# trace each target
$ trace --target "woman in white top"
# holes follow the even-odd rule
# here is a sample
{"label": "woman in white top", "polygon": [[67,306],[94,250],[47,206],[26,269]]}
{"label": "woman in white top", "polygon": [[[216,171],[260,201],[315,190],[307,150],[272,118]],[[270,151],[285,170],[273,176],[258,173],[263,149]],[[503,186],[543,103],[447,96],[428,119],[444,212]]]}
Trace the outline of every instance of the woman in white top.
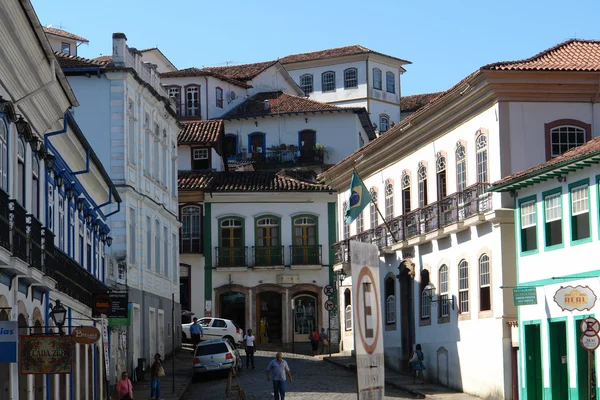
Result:
{"label": "woman in white top", "polygon": [[255,369],[254,358],[254,352],[256,351],[255,342],[255,338],[252,334],[252,329],[247,329],[247,335],[244,336],[243,341],[245,349],[246,355],[246,365],[248,370],[251,362],[252,366],[252,369]]}

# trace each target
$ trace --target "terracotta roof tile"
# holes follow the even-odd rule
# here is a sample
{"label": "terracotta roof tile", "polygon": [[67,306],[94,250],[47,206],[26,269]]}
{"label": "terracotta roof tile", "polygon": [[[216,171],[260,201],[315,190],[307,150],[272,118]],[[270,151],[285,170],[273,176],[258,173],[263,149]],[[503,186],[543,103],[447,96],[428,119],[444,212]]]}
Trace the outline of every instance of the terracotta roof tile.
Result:
{"label": "terracotta roof tile", "polygon": [[421,108],[439,96],[443,92],[435,92],[431,93],[419,94],[401,97],[400,104],[401,112],[414,112]]}
{"label": "terracotta roof tile", "polygon": [[213,192],[295,192],[314,191],[319,192],[332,190],[329,186],[317,183],[310,182],[292,178],[282,173],[277,173],[264,171],[224,172],[204,171],[178,171],[179,191],[186,191],[201,190]]}
{"label": "terracotta roof tile", "polygon": [[[255,95],[225,114],[222,118],[227,119],[243,118],[299,112],[330,111],[357,110],[360,108],[339,107],[278,91],[264,92]],[[269,106],[266,110],[266,101],[269,101]]]}
{"label": "terracotta roof tile", "polygon": [[59,52],[54,52],[56,58],[60,65],[62,69],[75,68],[96,68],[105,66],[108,62],[96,59],[89,59],[81,57],[71,55]]}
{"label": "terracotta roof tile", "polygon": [[222,120],[203,120],[199,121],[184,121],[182,129],[178,136],[178,145],[192,144],[208,146],[217,143],[220,134],[224,133],[224,125]]}
{"label": "terracotta roof tile", "polygon": [[492,188],[495,186],[503,185],[512,181],[515,183],[528,177],[531,175],[536,175],[543,172],[552,171],[552,170],[568,164],[582,158],[586,158],[596,153],[600,153],[600,137],[596,137],[585,144],[574,148],[546,162],[513,174],[495,182],[492,184]]}
{"label": "terracotta roof tile", "polygon": [[49,34],[66,38],[74,40],[81,42],[87,43],[90,42],[86,39],[80,36],[71,33],[64,30],[50,27],[43,27],[44,33]]}
{"label": "terracotta roof tile", "polygon": [[484,66],[482,69],[487,70],[514,70],[523,71],[527,70],[544,71],[600,71],[600,41],[591,40],[570,39],[540,53],[532,57],[523,60],[498,62]]}
{"label": "terracotta roof tile", "polygon": [[251,80],[265,70],[278,62],[277,60],[273,61],[270,61],[246,64],[217,67],[205,67],[200,70],[204,71],[241,81],[247,81]]}
{"label": "terracotta roof tile", "polygon": [[247,84],[244,82],[210,71],[193,67],[189,68],[183,69],[167,72],[160,74],[161,78],[191,77],[212,76],[218,79],[225,81],[243,88],[251,88],[252,86]]}
{"label": "terracotta roof tile", "polygon": [[322,50],[305,53],[295,54],[284,57],[278,60],[283,64],[317,60],[361,54],[377,54],[397,60],[405,64],[411,64],[411,62],[409,61],[383,54],[369,49],[359,45],[350,45],[352,46],[347,46]]}

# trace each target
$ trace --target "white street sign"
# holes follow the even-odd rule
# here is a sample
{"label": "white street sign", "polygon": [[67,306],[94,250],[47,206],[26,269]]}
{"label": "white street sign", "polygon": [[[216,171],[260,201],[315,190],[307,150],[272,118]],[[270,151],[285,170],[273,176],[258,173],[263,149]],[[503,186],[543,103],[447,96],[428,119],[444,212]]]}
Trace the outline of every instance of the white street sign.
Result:
{"label": "white street sign", "polygon": [[352,294],[354,333],[358,386],[358,400],[383,400],[385,383],[384,374],[383,338],[379,283],[379,253],[376,245],[353,241],[350,246],[351,252]]}

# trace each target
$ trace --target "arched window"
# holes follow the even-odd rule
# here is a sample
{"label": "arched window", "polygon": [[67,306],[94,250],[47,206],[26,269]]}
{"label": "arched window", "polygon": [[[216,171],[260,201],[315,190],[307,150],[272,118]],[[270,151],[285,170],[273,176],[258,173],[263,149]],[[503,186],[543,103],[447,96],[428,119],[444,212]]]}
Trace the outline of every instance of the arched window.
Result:
{"label": "arched window", "polygon": [[363,232],[364,228],[364,224],[363,213],[361,212],[356,218],[356,233],[359,234]]}
{"label": "arched window", "polygon": [[352,88],[356,88],[358,87],[357,74],[357,69],[355,68],[349,68],[344,71],[344,88],[347,89]]}
{"label": "arched window", "polygon": [[0,188],[6,192],[8,192],[8,130],[4,119],[0,119]]}
{"label": "arched window", "polygon": [[283,265],[283,252],[280,239],[280,219],[273,216],[262,216],[256,222],[256,242],[255,265],[260,266],[266,266]]}
{"label": "arched window", "polygon": [[390,325],[395,324],[396,320],[396,315],[395,292],[395,279],[391,277],[387,277],[385,280],[385,291],[384,293],[386,301],[385,311],[386,315],[386,324]]}
{"label": "arched window", "polygon": [[466,151],[465,147],[461,142],[457,142],[456,149],[456,163],[457,185],[457,192],[462,192],[466,187],[467,174],[466,167]]}
{"label": "arched window", "polygon": [[440,314],[441,317],[445,317],[449,316],[448,299],[448,268],[446,265],[442,265],[439,270],[439,292]]}
{"label": "arched window", "polygon": [[447,193],[447,186],[446,163],[446,157],[442,153],[438,153],[436,162],[436,166],[437,200],[439,201],[446,197]]}
{"label": "arched window", "polygon": [[420,287],[421,299],[421,319],[429,319],[431,316],[431,298],[429,295],[428,291],[425,290],[430,281],[429,274],[429,270],[422,270],[420,275],[421,277]]}
{"label": "arched window", "polygon": [[65,249],[65,210],[65,202],[63,196],[59,194],[58,197],[58,238],[59,248],[64,251]]}
{"label": "arched window", "polygon": [[424,163],[420,163],[418,170],[418,182],[419,204],[419,208],[424,208],[428,204],[427,181],[427,167]]}
{"label": "arched window", "polygon": [[223,92],[222,88],[218,87],[216,87],[216,107],[219,108],[223,108]]}
{"label": "arched window", "polygon": [[318,245],[317,232],[317,221],[316,217],[303,216],[293,218],[293,239],[292,264],[299,265],[318,265],[320,262],[320,249]]}
{"label": "arched window", "polygon": [[242,220],[238,218],[226,218],[220,221],[220,235],[219,233],[220,246],[217,258],[217,266],[242,266],[246,265],[246,256],[244,247],[243,226]]}
{"label": "arched window", "polygon": [[23,140],[19,139],[17,142],[17,159],[16,194],[16,200],[25,208],[25,146]]}
{"label": "arched window", "polygon": [[487,133],[482,133],[477,136],[476,141],[476,157],[477,179],[477,183],[485,183],[489,181],[488,170],[488,140]]}
{"label": "arched window", "polygon": [[393,218],[394,212],[394,190],[393,183],[391,180],[387,180],[385,186],[385,217],[388,222]]}
{"label": "arched window", "polygon": [[202,253],[202,225],[201,221],[202,209],[200,206],[191,205],[189,206],[185,206],[181,208],[181,221],[182,223],[181,246],[180,253]]}
{"label": "arched window", "polygon": [[545,124],[546,148],[546,155],[548,160],[558,156],[573,148],[580,146],[591,140],[591,125],[582,122],[577,120],[569,119],[562,119]]}
{"label": "arched window", "polygon": [[369,212],[370,210],[370,223],[371,229],[375,229],[378,225],[379,224],[378,219],[378,213],[376,203],[377,205],[378,198],[378,194],[376,188],[372,188],[370,192],[372,199],[372,201],[369,206],[370,207]]}
{"label": "arched window", "polygon": [[352,329],[352,315],[351,294],[350,289],[345,289],[344,293],[344,297],[345,319],[345,331],[351,331]]}
{"label": "arched window", "polygon": [[155,245],[154,243],[155,251],[155,267],[156,273],[160,274],[161,272],[161,254],[160,256],[161,248],[161,226],[159,220],[155,220]]}
{"label": "arched window", "polygon": [[373,71],[373,88],[377,90],[381,90],[382,88],[382,73],[380,69],[376,68],[374,68]]}
{"label": "arched window", "polygon": [[300,77],[300,86],[304,92],[307,97],[308,95],[314,91],[313,82],[313,75],[311,74],[305,74],[301,76]]}
{"label": "arched window", "polygon": [[379,120],[379,131],[382,133],[388,130],[389,128],[389,116],[385,115],[380,115]]}
{"label": "arched window", "polygon": [[39,175],[40,171],[39,160],[35,152],[32,157],[32,188],[31,199],[32,197],[31,212],[35,218],[39,220],[40,190],[40,182]]}
{"label": "arched window", "polygon": [[186,117],[196,117],[200,116],[200,91],[199,86],[192,86],[186,87]]}
{"label": "arched window", "polygon": [[335,83],[335,72],[331,71],[327,71],[322,74],[322,90],[323,92],[330,91],[335,91],[336,88]]}
{"label": "arched window", "polygon": [[[348,239],[350,236],[350,224],[346,223],[345,219],[343,216],[343,235],[344,239]],[[344,215],[345,215],[346,209],[347,211],[348,204],[349,203],[345,202],[343,204]]]}
{"label": "arched window", "polygon": [[389,93],[395,93],[395,76],[393,72],[388,72],[390,71],[386,72],[386,91]]}
{"label": "arched window", "polygon": [[490,275],[490,271],[489,258],[487,254],[482,254],[479,259],[479,275],[480,297],[480,311],[486,311],[491,310]]}
{"label": "arched window", "polygon": [[469,274],[468,265],[467,261],[463,259],[459,263],[458,267],[459,271],[459,301],[460,313],[469,313]]}
{"label": "arched window", "polygon": [[410,213],[411,209],[411,181],[410,176],[407,172],[403,172],[402,177],[402,206],[404,215]]}

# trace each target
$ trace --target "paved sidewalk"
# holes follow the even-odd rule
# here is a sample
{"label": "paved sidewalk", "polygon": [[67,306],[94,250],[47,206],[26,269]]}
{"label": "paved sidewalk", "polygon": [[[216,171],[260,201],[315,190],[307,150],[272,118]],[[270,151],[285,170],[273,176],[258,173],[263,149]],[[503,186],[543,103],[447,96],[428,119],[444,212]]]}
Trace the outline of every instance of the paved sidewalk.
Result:
{"label": "paved sidewalk", "polygon": [[[427,383],[423,384],[418,383],[412,384],[412,376],[405,375],[386,367],[385,370],[385,380],[387,384],[410,393],[421,398],[440,400],[480,400],[480,398],[453,390],[439,385]],[[337,365],[352,371],[356,372],[356,363],[354,357],[340,354],[329,357],[324,357],[323,359]]]}
{"label": "paved sidewalk", "polygon": [[[163,367],[167,376],[160,378],[161,395],[161,399],[166,400],[179,400],[187,389],[191,382],[193,373],[192,364],[192,353],[191,348],[184,347],[175,353],[175,367],[174,371],[175,381],[175,389],[173,392],[173,359],[170,358],[163,361]],[[145,381],[141,381],[133,382],[134,399],[150,399],[151,389],[150,368],[145,373]]]}

